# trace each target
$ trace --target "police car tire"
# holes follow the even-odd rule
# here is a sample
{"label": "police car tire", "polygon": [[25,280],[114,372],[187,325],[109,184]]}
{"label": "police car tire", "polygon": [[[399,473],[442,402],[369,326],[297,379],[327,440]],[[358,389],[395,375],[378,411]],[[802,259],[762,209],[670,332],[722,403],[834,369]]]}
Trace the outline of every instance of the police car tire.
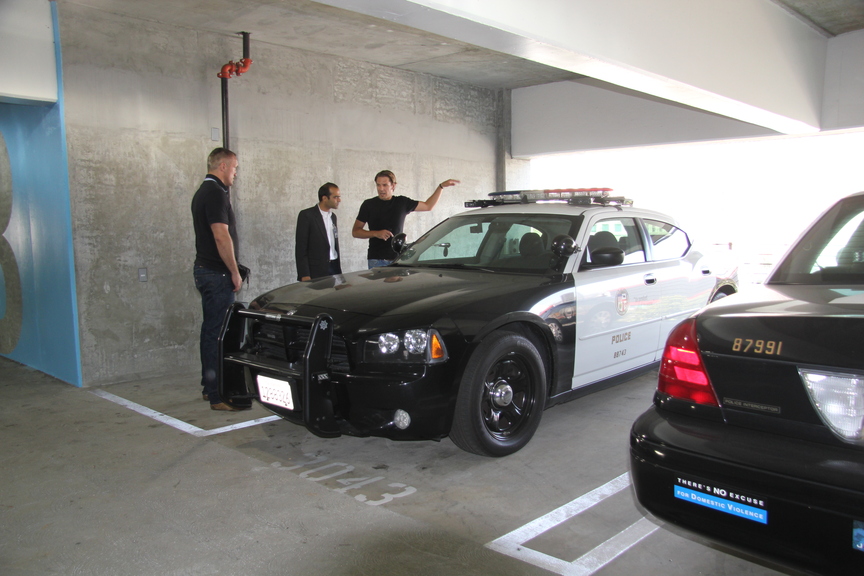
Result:
{"label": "police car tire", "polygon": [[[545,404],[546,390],[546,373],[542,358],[534,343],[524,336],[508,331],[498,331],[487,336],[473,353],[461,379],[450,437],[454,444],[466,451],[481,455],[500,457],[515,453],[527,444],[539,425]],[[509,374],[515,376],[507,385],[513,388],[514,400],[506,406],[494,406],[486,380],[497,381],[496,374],[503,375]],[[506,416],[517,416],[511,430],[493,430],[488,422],[491,410],[498,410]],[[516,405],[521,411],[521,415],[516,414]]]}

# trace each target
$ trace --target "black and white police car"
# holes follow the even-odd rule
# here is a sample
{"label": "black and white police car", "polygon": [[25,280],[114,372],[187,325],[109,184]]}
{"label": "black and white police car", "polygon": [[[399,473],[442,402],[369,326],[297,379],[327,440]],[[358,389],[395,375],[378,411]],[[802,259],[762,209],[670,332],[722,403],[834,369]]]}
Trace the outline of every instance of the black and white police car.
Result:
{"label": "black and white police car", "polygon": [[402,440],[451,438],[458,447],[481,455],[506,456],[525,446],[537,429],[544,409],[618,382],[657,365],[668,332],[683,319],[712,300],[736,292],[737,270],[725,275],[691,244],[691,238],[669,216],[635,207],[626,199],[609,197],[609,189],[570,189],[498,193],[465,205],[474,209],[446,219],[410,245],[397,237],[398,259],[391,266],[292,284],[261,295],[246,308],[238,304],[228,314],[223,329],[220,392],[225,402],[241,408],[256,400],[272,412],[325,438],[342,435],[379,436]]}
{"label": "black and white police car", "polygon": [[864,574],[864,192],[839,201],[804,232],[760,287],[709,306],[674,329],[666,344],[653,406],[635,421],[630,434],[631,473],[638,501],[658,518],[796,568],[820,574]]}

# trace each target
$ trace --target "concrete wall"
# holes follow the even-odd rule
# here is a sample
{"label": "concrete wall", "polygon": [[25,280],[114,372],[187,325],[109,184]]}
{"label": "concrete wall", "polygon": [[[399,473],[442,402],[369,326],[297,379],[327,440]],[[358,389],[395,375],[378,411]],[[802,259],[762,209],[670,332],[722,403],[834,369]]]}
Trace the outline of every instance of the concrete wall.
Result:
{"label": "concrete wall", "polygon": [[[206,170],[205,157],[221,141],[211,141],[211,129],[221,127],[220,83],[216,75],[222,65],[243,55],[240,38],[125,18],[61,0],[59,6],[66,106],[74,246],[77,278],[83,380],[85,385],[197,368],[200,300],[191,280],[194,246],[189,203]],[[434,212],[408,216],[406,231],[412,239],[445,217],[461,210],[464,201],[495,189],[501,94],[424,75],[255,42],[253,30],[251,55],[254,62],[248,74],[229,80],[232,148],[238,153],[240,168],[232,192],[240,236],[240,260],[254,270],[251,284],[238,297],[247,301],[266,290],[295,280],[294,236],[297,211],[316,203],[316,189],[327,180],[339,184],[344,201],[338,213],[344,270],[365,269],[365,243],[351,238],[350,230],[362,200],[374,195],[374,173],[387,167],[399,177],[398,193],[422,200],[429,196],[438,182],[450,177],[462,180],[461,186],[447,190]],[[504,167],[508,177],[525,172],[515,161]],[[140,283],[138,268],[147,268],[148,280]]]}
{"label": "concrete wall", "polygon": [[864,57],[864,31],[847,33],[831,39],[828,46],[828,61],[826,69],[825,89],[823,101],[822,120],[823,130],[829,130],[864,126]]}

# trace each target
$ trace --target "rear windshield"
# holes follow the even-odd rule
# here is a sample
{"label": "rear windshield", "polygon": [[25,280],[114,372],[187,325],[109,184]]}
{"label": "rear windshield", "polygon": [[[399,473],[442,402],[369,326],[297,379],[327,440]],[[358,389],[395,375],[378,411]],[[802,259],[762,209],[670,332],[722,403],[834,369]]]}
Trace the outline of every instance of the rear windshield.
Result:
{"label": "rear windshield", "polygon": [[770,278],[767,284],[864,284],[864,195],[844,199],[827,212],[794,247]]}

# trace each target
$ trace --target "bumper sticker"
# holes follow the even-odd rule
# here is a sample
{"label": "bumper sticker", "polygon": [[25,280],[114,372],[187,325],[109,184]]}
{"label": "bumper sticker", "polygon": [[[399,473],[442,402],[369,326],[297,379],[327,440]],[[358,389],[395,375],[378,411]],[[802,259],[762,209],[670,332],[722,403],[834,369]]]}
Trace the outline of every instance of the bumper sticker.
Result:
{"label": "bumper sticker", "polygon": [[864,521],[855,520],[853,523],[853,549],[864,552]]}
{"label": "bumper sticker", "polygon": [[674,487],[674,496],[676,498],[739,517],[764,524],[768,524],[768,512],[766,509],[741,503],[726,498],[722,498],[711,494],[690,489],[676,484]]}

